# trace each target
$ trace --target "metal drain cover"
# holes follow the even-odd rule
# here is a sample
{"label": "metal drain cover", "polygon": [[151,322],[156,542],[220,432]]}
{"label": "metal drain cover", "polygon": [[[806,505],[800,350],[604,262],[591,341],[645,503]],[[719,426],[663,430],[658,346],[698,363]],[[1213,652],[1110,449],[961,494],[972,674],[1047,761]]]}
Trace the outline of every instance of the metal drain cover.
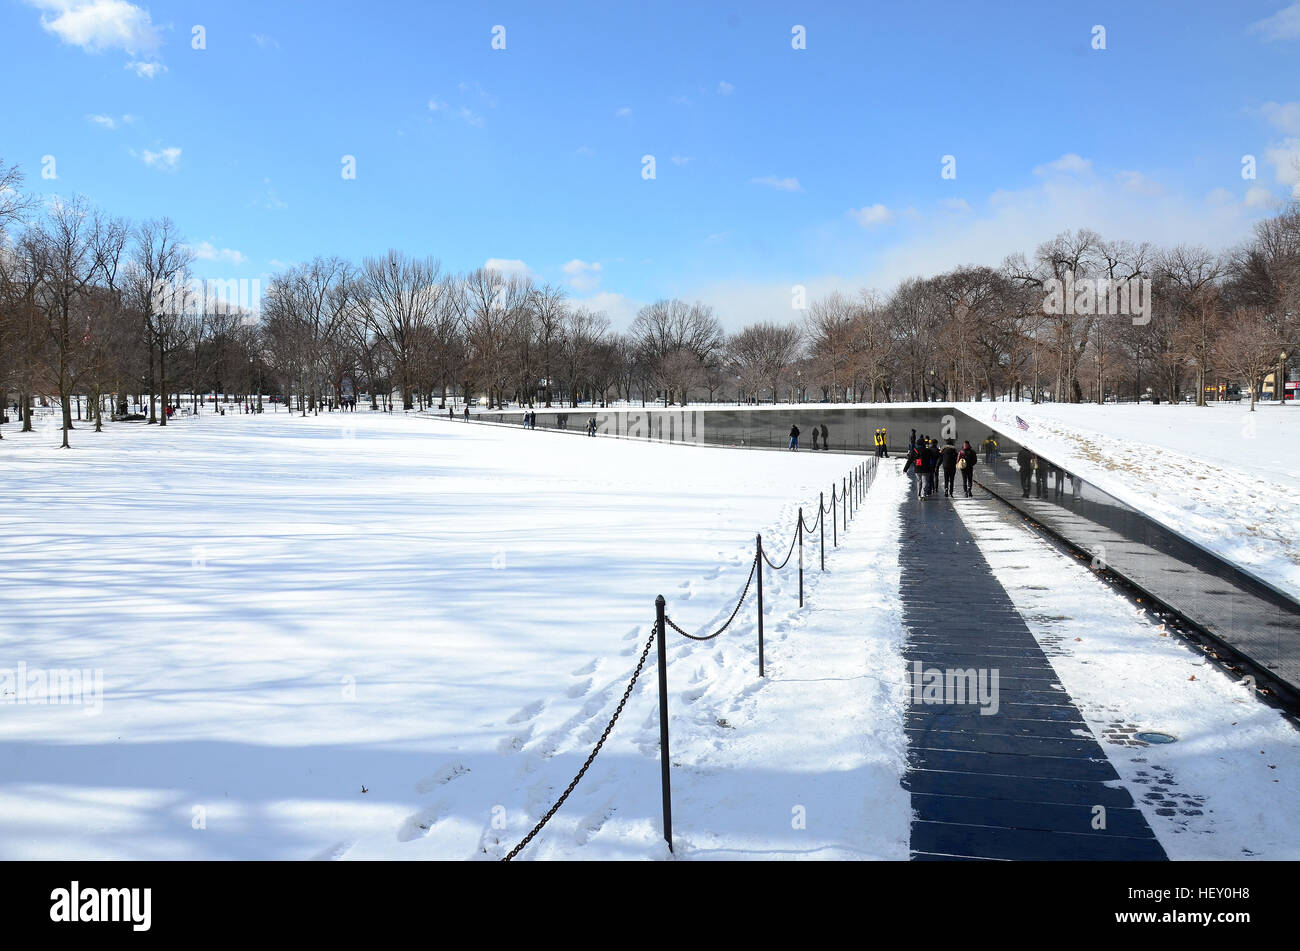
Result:
{"label": "metal drain cover", "polygon": [[1177,742],[1177,737],[1166,733],[1155,731],[1142,731],[1134,734],[1135,739],[1151,744],[1167,744]]}

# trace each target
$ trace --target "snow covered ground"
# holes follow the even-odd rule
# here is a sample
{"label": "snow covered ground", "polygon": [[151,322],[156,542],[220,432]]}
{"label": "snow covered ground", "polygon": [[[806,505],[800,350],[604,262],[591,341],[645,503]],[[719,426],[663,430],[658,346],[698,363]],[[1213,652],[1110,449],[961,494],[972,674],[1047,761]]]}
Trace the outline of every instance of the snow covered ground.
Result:
{"label": "snow covered ground", "polygon": [[[1025,529],[1019,519],[999,509],[962,500],[955,504],[993,571],[1049,657],[1058,675],[1171,859],[1300,859],[1300,734],[1280,713],[1255,700],[1248,690],[1211,665],[1203,655],[1166,633],[1159,619],[1133,605],[1094,576],[1087,563],[1069,557]],[[1142,747],[1117,743],[1134,729],[1167,732],[1179,738],[1175,744]]]}
{"label": "snow covered ground", "polygon": [[[73,450],[61,452],[54,427],[21,436],[10,423],[0,446],[7,495],[0,513],[0,679],[0,787],[0,858],[500,858],[568,784],[615,708],[649,631],[656,593],[689,631],[724,620],[748,573],[755,531],[781,555],[800,503],[812,511],[818,492],[845,474],[854,460],[624,442],[366,413],[300,418],[273,414],[175,419],[165,430],[138,424],[73,432]],[[670,640],[675,816],[679,857],[906,857],[909,808],[898,779],[904,765],[896,516],[901,480],[882,477],[870,500],[876,517],[857,520],[819,578],[810,535],[807,609],[797,609],[795,575],[767,576],[768,680],[757,681],[752,603],[723,638],[707,644]],[[579,789],[521,858],[666,858],[660,834],[654,655],[619,723]],[[46,704],[15,675],[86,669],[82,706]]]}
{"label": "snow covered ground", "polygon": [[[1189,405],[1097,405],[965,403],[959,407],[980,421],[997,422],[1023,442],[1128,504],[1300,599],[1300,406],[1261,406],[1252,414],[1244,403],[1197,407]],[[1017,414],[1031,427],[1026,432],[1014,428]]]}

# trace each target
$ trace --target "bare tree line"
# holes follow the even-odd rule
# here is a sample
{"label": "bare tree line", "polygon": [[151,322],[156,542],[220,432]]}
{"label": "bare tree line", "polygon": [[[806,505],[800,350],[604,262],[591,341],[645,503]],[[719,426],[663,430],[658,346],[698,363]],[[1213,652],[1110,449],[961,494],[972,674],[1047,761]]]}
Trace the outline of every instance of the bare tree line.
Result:
{"label": "bare tree line", "polygon": [[39,203],[23,193],[20,170],[0,162],[0,397],[30,431],[33,401],[55,402],[62,413],[64,446],[84,407],[86,419],[141,417],[162,426],[187,396],[196,412],[201,393],[257,405],[272,395],[304,414],[349,407],[366,398],[372,409],[445,410],[457,396],[482,398],[489,407],[738,400],[923,401],[1022,399],[1080,402],[1121,398],[1203,402],[1222,387],[1242,386],[1254,405],[1271,373],[1275,388],[1300,333],[1300,202],[1257,224],[1249,241],[1222,254],[1191,246],[1161,249],[1081,231],[1066,232],[993,268],[973,265],[903,281],[889,293],[835,291],[817,299],[788,323],[755,322],[728,336],[708,305],[665,298],[642,308],[626,332],[615,333],[607,316],[528,276],[479,268],[464,274],[446,273],[437,259],[392,251],[357,262],[321,256],[271,276],[256,312],[200,293],[161,298],[157,289],[191,284],[195,255],[168,219],[130,224],[77,198]]}

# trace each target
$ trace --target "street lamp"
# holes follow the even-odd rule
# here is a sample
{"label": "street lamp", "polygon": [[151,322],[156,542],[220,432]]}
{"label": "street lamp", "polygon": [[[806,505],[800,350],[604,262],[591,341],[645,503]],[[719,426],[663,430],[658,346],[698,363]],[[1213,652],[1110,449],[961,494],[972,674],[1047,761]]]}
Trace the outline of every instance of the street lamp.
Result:
{"label": "street lamp", "polygon": [[1284,349],[1280,354],[1280,361],[1275,389],[1282,406],[1285,406],[1286,388],[1286,363],[1288,355]]}

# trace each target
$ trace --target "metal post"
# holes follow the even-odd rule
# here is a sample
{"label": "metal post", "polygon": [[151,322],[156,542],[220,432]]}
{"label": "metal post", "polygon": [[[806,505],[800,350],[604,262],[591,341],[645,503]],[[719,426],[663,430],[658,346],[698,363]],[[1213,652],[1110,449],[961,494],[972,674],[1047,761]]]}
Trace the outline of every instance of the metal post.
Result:
{"label": "metal post", "polygon": [[763,574],[764,562],[761,536],[761,532],[757,537],[757,563],[756,567],[757,579],[758,646],[759,672],[761,677],[765,677],[764,652],[763,599]]}
{"label": "metal post", "polygon": [[819,520],[820,542],[820,555],[821,563],[820,570],[824,572],[825,568],[824,535],[824,491],[819,494]]}
{"label": "metal post", "polygon": [[663,813],[663,833],[671,854],[673,850],[671,810],[669,731],[668,724],[668,702],[666,668],[666,643],[665,598],[661,595],[656,598],[657,651],[658,665],[660,732],[661,781]]}
{"label": "metal post", "polygon": [[799,606],[803,607],[804,602],[803,591],[804,564],[803,541],[803,529],[802,508],[800,507],[798,516],[799,520],[797,527],[797,538],[799,550]]}
{"label": "metal post", "polygon": [[833,540],[833,547],[838,548],[837,536],[839,516],[838,513],[836,487],[832,484],[832,518]]}
{"label": "metal post", "polygon": [[842,507],[843,521],[843,527],[847,532],[848,518],[847,478],[842,479],[842,499],[843,503]]}

